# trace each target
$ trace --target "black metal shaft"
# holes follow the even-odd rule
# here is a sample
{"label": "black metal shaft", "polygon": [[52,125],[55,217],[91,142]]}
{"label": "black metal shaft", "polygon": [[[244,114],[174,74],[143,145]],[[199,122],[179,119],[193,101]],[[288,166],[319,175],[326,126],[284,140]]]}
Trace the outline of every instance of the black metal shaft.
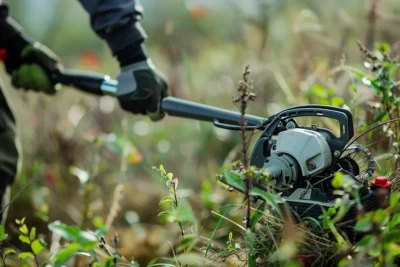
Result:
{"label": "black metal shaft", "polygon": [[[198,120],[209,121],[219,125],[223,124],[230,125],[240,125],[241,121],[241,113],[194,102],[173,97],[167,97],[162,100],[161,107],[164,112],[171,116],[181,117]],[[114,80],[110,80],[106,75],[100,73],[96,73],[81,71],[67,70],[63,70],[52,76],[55,83],[59,83],[70,86],[73,86],[79,90],[98,95],[113,94],[117,91],[118,82]],[[258,126],[266,119],[264,118],[250,115],[246,115],[245,120],[248,126]]]}
{"label": "black metal shaft", "polygon": [[[241,121],[241,113],[206,105],[194,102],[173,97],[165,97],[162,102],[162,110],[170,116],[174,116],[198,120],[214,122],[214,121],[218,121],[219,123],[223,123],[236,125],[240,125]],[[266,119],[261,117],[250,115],[246,115],[245,118],[247,125],[252,126],[257,126]]]}

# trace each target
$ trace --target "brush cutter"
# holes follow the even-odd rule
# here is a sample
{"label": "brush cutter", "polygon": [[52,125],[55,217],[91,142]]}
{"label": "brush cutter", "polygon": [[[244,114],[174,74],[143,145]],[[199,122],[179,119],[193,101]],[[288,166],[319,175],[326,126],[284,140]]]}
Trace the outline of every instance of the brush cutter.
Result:
{"label": "brush cutter", "polygon": [[[251,186],[279,194],[293,211],[301,218],[308,217],[319,218],[322,213],[322,208],[327,209],[334,206],[336,197],[332,182],[335,172],[340,171],[355,182],[358,188],[361,202],[365,211],[374,210],[384,205],[381,196],[382,191],[386,193],[384,199],[388,199],[391,184],[386,177],[373,177],[375,169],[375,162],[371,153],[364,147],[351,141],[354,135],[353,116],[349,110],[332,106],[316,105],[303,105],[289,108],[267,118],[249,115],[245,115],[245,128],[250,131],[258,130],[262,132],[253,149],[250,160],[251,165],[265,169],[269,176],[269,183],[256,182]],[[241,130],[241,113],[171,97],[167,97],[162,100],[161,106],[166,115],[211,122],[217,127],[232,130]],[[99,95],[116,93],[117,82],[102,74],[65,70],[56,75],[55,80],[59,83],[75,87],[83,91]],[[339,125],[339,132],[336,136],[332,130],[312,125],[299,125],[295,118],[308,117],[328,118],[337,121]],[[345,219],[353,219],[356,215],[356,207],[354,203]],[[244,193],[242,189],[228,183],[222,174],[219,179],[231,188]]]}

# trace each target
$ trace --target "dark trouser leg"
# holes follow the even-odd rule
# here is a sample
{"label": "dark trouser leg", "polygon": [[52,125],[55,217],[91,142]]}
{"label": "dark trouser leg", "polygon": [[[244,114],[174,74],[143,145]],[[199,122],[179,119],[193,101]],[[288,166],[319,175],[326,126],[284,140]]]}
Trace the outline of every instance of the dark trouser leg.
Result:
{"label": "dark trouser leg", "polygon": [[9,184],[2,193],[2,197],[0,201],[1,201],[1,205],[0,207],[2,212],[0,214],[0,224],[3,225],[4,225],[7,218],[8,211],[9,207],[9,202],[10,200],[11,188]]}
{"label": "dark trouser leg", "polygon": [[2,89],[4,86],[0,79],[0,202],[1,200],[0,207],[0,222],[3,224],[5,221],[7,213],[7,208],[5,208],[9,201],[10,192],[10,185],[14,180],[17,174],[18,170],[19,155],[16,137],[16,126],[15,119],[4,95]]}

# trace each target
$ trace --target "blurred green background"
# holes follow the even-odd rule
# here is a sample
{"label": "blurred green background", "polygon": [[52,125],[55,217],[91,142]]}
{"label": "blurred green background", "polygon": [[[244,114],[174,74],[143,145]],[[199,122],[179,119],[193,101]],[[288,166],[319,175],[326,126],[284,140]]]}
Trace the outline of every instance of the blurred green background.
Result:
{"label": "blurred green background", "polygon": [[[308,0],[213,0],[146,0],[142,2],[145,10],[143,25],[149,36],[147,43],[149,54],[158,68],[168,77],[171,95],[199,102],[235,110],[231,100],[245,65],[250,63],[257,100],[250,108],[251,113],[261,116],[271,115],[289,106],[310,103],[348,105],[354,111],[372,96],[373,92],[359,84],[357,107],[354,103],[355,94],[348,89],[352,82],[352,76],[340,67],[344,64],[362,68],[363,57],[357,46],[357,39],[370,48],[377,42],[386,42],[392,46],[392,54],[400,52],[400,6],[398,0],[340,0],[330,1]],[[94,184],[90,205],[92,213],[106,219],[113,199],[114,188],[119,183],[125,185],[118,215],[113,224],[116,229],[129,229],[132,217],[144,225],[160,224],[158,201],[168,192],[150,166],[162,164],[179,178],[180,195],[188,197],[200,216],[199,221],[204,222],[211,209],[217,208],[230,198],[237,198],[235,194],[226,192],[215,181],[215,174],[222,165],[238,158],[240,138],[237,133],[215,128],[211,124],[168,117],[154,124],[149,119],[123,112],[113,98],[90,96],[70,88],[64,88],[55,96],[51,97],[31,92],[19,92],[9,86],[7,92],[10,96],[19,121],[24,160],[21,174],[14,188],[14,193],[32,180],[11,206],[9,222],[26,215],[32,224],[39,225],[42,232],[46,233],[46,220],[60,220],[67,223],[80,223],[85,202],[83,191],[86,177],[91,177]],[[107,46],[91,30],[88,16],[77,1],[45,0],[9,0],[12,15],[32,38],[45,44],[58,54],[66,68],[91,70],[116,76],[119,69]],[[316,84],[332,89],[329,93]],[[0,76],[9,82],[3,70]],[[361,117],[355,120],[359,125],[363,122]]]}

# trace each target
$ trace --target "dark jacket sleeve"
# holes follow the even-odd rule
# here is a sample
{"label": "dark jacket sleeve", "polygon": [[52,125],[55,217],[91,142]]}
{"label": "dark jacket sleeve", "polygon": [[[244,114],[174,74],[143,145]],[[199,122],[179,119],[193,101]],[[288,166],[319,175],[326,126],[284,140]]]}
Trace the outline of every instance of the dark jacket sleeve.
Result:
{"label": "dark jacket sleeve", "polygon": [[132,44],[141,42],[147,37],[139,22],[141,20],[143,11],[141,4],[138,0],[79,0],[90,15],[91,24],[94,31],[102,38],[106,40],[114,55],[122,49]]}
{"label": "dark jacket sleeve", "polygon": [[0,48],[3,48],[6,42],[19,33],[20,35],[21,27],[7,15],[9,14],[8,8],[6,5],[2,4],[2,1],[0,0]]}

